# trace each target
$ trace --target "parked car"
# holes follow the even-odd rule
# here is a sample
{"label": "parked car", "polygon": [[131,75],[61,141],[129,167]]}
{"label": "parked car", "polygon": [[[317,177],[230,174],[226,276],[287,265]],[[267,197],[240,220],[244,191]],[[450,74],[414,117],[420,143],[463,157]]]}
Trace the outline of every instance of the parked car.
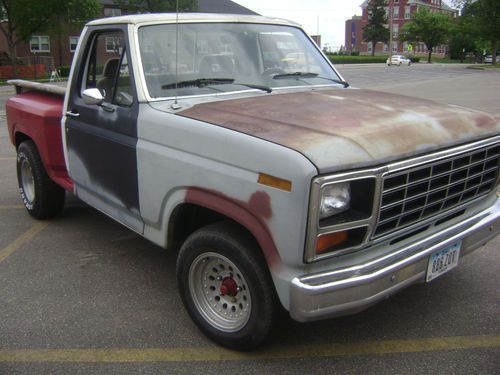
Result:
{"label": "parked car", "polygon": [[393,55],[392,57],[388,58],[386,62],[388,66],[393,65],[400,65],[398,66],[405,65],[410,66],[411,64],[411,59],[406,58],[402,55]]}
{"label": "parked car", "polygon": [[[493,55],[487,55],[484,59],[484,63],[488,64],[492,64],[493,59],[492,56]],[[500,55],[497,55],[496,58],[496,63],[500,63]]]}
{"label": "parked car", "polygon": [[[17,169],[20,194],[27,211],[36,219],[48,219],[63,210],[66,190],[164,249],[178,250],[176,274],[183,305],[200,329],[219,344],[236,349],[248,349],[262,343],[275,323],[281,305],[295,320],[303,322],[356,313],[415,283],[429,282],[468,261],[464,258],[500,233],[499,165],[500,157],[500,117],[425,100],[362,89],[352,89],[298,24],[278,19],[253,16],[184,13],[131,15],[92,21],[83,29],[67,87],[15,80],[17,94],[8,100],[6,109],[10,139],[17,151]],[[122,47],[110,54],[98,53],[111,37]],[[283,60],[283,45],[289,57],[298,60],[302,68]],[[409,60],[397,55],[392,62],[409,64]],[[179,35],[179,55],[171,53]],[[462,275],[457,282],[467,282]]]}

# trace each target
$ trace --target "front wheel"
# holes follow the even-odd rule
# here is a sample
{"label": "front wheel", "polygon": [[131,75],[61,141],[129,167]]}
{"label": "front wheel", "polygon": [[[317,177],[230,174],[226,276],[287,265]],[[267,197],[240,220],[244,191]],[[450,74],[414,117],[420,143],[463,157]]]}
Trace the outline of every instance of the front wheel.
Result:
{"label": "front wheel", "polygon": [[24,141],[19,146],[17,152],[17,174],[20,193],[23,203],[30,215],[37,219],[44,219],[52,217],[56,215],[63,209],[65,197],[65,191],[51,180],[47,174],[35,144],[31,141]]}
{"label": "front wheel", "polygon": [[228,222],[222,222],[202,228],[191,235],[181,248],[177,262],[177,278],[182,299],[185,306],[194,322],[210,338],[221,345],[232,349],[247,350],[255,347],[265,340],[272,327],[276,309],[276,298],[273,284],[262,255],[252,238],[235,224]]}

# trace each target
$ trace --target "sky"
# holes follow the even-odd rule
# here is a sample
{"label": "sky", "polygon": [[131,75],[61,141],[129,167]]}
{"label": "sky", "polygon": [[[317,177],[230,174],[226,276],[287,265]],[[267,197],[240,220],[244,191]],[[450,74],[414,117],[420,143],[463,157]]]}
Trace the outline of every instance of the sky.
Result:
{"label": "sky", "polygon": [[231,0],[264,16],[270,16],[283,18],[292,20],[302,25],[308,34],[313,35],[319,33],[322,37],[322,48],[327,44],[334,50],[336,50],[342,45],[344,45],[345,21],[355,15],[361,15],[361,10],[360,6],[364,0]]}

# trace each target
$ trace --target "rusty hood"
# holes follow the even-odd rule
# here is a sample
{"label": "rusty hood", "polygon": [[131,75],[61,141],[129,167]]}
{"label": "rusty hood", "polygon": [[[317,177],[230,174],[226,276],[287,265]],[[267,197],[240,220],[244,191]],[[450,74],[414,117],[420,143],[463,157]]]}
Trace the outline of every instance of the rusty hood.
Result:
{"label": "rusty hood", "polygon": [[330,89],[302,92],[287,93],[198,104],[177,114],[211,123],[273,142],[295,150],[303,154],[323,173],[379,164],[500,134],[500,119],[484,113],[450,105],[439,104],[431,101],[367,90],[347,89]]}

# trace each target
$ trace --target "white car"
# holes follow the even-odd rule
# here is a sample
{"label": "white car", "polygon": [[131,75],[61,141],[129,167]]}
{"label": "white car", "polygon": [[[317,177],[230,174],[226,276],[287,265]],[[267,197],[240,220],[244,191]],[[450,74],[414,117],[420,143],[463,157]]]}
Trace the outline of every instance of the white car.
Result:
{"label": "white car", "polygon": [[406,58],[402,55],[392,55],[392,57],[388,58],[386,62],[388,66],[389,65],[397,65],[401,66],[402,65],[406,65],[410,66],[411,64],[411,60]]}
{"label": "white car", "polygon": [[[492,55],[487,55],[484,60],[484,63],[491,64],[493,60]],[[500,55],[497,55],[496,58],[496,62],[499,63],[500,63]]]}

